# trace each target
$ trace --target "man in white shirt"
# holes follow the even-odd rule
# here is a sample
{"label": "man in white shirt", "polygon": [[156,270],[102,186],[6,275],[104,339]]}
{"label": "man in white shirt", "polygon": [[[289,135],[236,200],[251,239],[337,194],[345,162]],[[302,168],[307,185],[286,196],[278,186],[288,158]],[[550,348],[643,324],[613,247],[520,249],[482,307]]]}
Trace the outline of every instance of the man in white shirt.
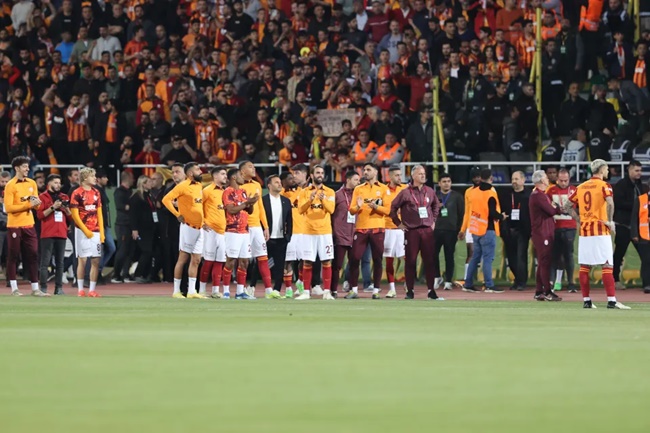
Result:
{"label": "man in white shirt", "polygon": [[266,243],[270,269],[272,278],[274,285],[272,293],[267,293],[265,298],[274,299],[278,299],[282,297],[280,293],[282,287],[284,275],[284,269],[287,246],[291,239],[293,229],[292,210],[292,205],[290,200],[280,194],[283,190],[282,183],[278,175],[271,175],[267,180],[267,186],[269,193],[262,198],[264,208],[269,228],[270,235],[269,239]]}
{"label": "man in white shirt", "polygon": [[101,24],[99,28],[100,37],[94,41],[94,47],[92,51],[91,56],[92,60],[97,61],[101,61],[102,53],[105,52],[110,52],[110,62],[114,62],[113,53],[118,50],[121,50],[122,48],[120,41],[115,37],[110,35],[106,24]]}

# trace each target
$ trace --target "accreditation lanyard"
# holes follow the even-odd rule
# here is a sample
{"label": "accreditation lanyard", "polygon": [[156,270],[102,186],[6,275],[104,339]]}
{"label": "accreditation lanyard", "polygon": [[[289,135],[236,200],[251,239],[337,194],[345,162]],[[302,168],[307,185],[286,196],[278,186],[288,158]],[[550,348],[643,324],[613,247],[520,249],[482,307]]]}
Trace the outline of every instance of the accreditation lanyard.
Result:
{"label": "accreditation lanyard", "polygon": [[412,187],[410,191],[412,196],[412,197],[415,202],[417,206],[419,215],[421,219],[425,219],[428,218],[428,212],[426,207],[421,205],[419,201],[413,192],[413,188]]}
{"label": "accreditation lanyard", "polygon": [[520,219],[520,203],[517,204],[517,208],[515,209],[514,193],[511,194],[512,205],[512,209],[510,219],[514,221],[519,221]]}

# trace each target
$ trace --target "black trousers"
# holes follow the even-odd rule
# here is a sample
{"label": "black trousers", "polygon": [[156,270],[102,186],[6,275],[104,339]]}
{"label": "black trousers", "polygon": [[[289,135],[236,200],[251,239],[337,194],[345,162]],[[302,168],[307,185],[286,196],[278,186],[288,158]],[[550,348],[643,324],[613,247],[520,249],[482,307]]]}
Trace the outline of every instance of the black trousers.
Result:
{"label": "black trousers", "polygon": [[115,240],[117,245],[113,273],[113,278],[124,278],[128,277],[128,273],[134,250],[134,244],[130,227],[125,225],[115,225]]}
{"label": "black trousers", "polygon": [[514,284],[518,287],[525,287],[528,279],[528,248],[530,239],[530,235],[522,232],[518,229],[511,229],[508,229],[507,236],[504,237],[504,241],[506,249],[506,254],[508,261],[508,265],[514,276]]}
{"label": "black trousers", "polygon": [[644,288],[650,287],[650,242],[640,242],[634,244],[640,256],[641,260],[641,272],[642,284]]}
{"label": "black trousers", "polygon": [[576,232],[576,229],[555,229],[555,238],[553,252],[553,264],[551,276],[551,280],[555,280],[555,271],[559,269],[564,269],[569,287],[573,287],[574,283],[573,279],[575,266],[574,259],[574,244]]}
{"label": "black trousers", "polygon": [[162,255],[158,232],[148,233],[145,235],[141,235],[141,240],[136,242],[140,251],[140,255],[137,268],[134,276],[146,279],[152,277],[155,266],[160,260]]}
{"label": "black trousers", "polygon": [[283,284],[285,261],[288,242],[283,237],[278,239],[270,239],[267,242],[267,250],[271,275],[273,283],[273,289],[279,292],[281,291]]}
{"label": "black trousers", "polygon": [[435,230],[434,233],[435,248],[434,255],[434,261],[437,272],[436,278],[440,276],[440,262],[439,257],[441,249],[444,248],[445,262],[445,267],[446,265],[444,280],[446,282],[452,282],[454,277],[455,263],[454,257],[457,240],[457,232],[450,230]]}
{"label": "black trousers", "polygon": [[[629,228],[622,225],[616,225],[615,246],[613,257],[614,262],[613,267],[614,278],[616,282],[620,282],[620,276],[623,260],[631,240]],[[638,244],[634,243],[634,245],[640,255]]]}
{"label": "black trousers", "polygon": [[62,279],[64,266],[66,238],[42,238],[40,241],[41,256],[40,257],[40,273],[39,277],[41,291],[47,292],[48,268],[54,255],[55,263],[55,291],[62,289]]}

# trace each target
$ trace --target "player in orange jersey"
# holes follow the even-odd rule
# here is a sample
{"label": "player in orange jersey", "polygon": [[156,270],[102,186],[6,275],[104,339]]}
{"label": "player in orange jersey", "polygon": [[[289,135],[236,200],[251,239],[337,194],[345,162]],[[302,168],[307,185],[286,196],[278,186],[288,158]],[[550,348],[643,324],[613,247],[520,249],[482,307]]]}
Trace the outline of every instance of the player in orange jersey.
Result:
{"label": "player in orange jersey", "polygon": [[[181,281],[185,264],[190,260],[188,271],[188,287],[187,298],[196,299],[203,299],[207,298],[196,291],[196,280],[203,250],[203,234],[202,229],[204,222],[203,203],[202,205],[203,191],[201,182],[202,176],[201,170],[195,162],[185,163],[184,170],[187,179],[178,184],[168,193],[163,197],[162,204],[180,221],[179,242],[179,255],[174,270],[173,298],[184,298],[181,292]],[[178,210],[174,204],[176,199]]]}
{"label": "player in orange jersey", "polygon": [[221,298],[219,287],[223,270],[223,266],[226,260],[225,243],[225,236],[226,220],[222,198],[224,188],[227,184],[227,171],[225,167],[215,167],[210,171],[214,182],[203,189],[203,194],[204,224],[202,229],[204,238],[203,254],[204,262],[201,268],[199,279],[200,288],[198,293],[205,294],[208,278],[212,275],[212,292],[211,297],[216,298]]}
{"label": "player in orange jersey", "polygon": [[[617,301],[613,271],[613,250],[611,234],[615,232],[615,226],[613,220],[614,209],[613,192],[611,185],[605,181],[608,176],[609,169],[607,163],[601,159],[595,159],[591,164],[592,178],[583,183],[569,196],[569,200],[563,207],[565,211],[573,216],[580,224],[578,256],[580,266],[579,279],[584,302],[583,308],[597,308],[591,301],[589,274],[592,266],[602,266],[602,279],[608,298],[607,309],[622,309],[626,310],[630,308]],[[574,204],[578,208],[579,216],[573,208]]]}
{"label": "player in orange jersey", "polygon": [[[405,240],[404,232],[395,225],[390,216],[385,217],[386,230],[384,240],[384,249],[383,256],[385,260],[386,271],[389,288],[386,298],[396,298],[395,281],[395,272],[394,263],[395,259],[404,259],[405,255],[404,238]],[[388,176],[389,182],[387,186],[390,194],[387,195],[384,205],[389,209],[394,198],[408,186],[401,183],[401,170],[400,166],[391,166],[388,170]]]}
{"label": "player in orange jersey", "polygon": [[100,192],[94,188],[97,183],[95,169],[86,167],[81,169],[79,175],[81,185],[71,193],[70,204],[72,217],[77,227],[75,231],[75,250],[78,260],[77,273],[78,297],[86,296],[83,285],[87,258],[91,259],[89,291],[88,297],[100,297],[96,290],[100,261],[104,239],[104,225]]}

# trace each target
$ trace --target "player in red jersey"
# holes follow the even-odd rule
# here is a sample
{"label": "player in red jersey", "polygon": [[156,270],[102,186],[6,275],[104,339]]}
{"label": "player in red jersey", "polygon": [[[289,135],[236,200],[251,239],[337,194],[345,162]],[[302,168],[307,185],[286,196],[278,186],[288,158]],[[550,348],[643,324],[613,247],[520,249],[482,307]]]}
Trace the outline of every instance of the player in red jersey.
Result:
{"label": "player in red jersey", "polygon": [[84,277],[87,259],[91,258],[90,280],[88,297],[101,297],[96,291],[96,286],[99,273],[99,267],[104,239],[104,224],[102,210],[101,195],[94,187],[97,183],[95,169],[86,167],[80,170],[80,186],[71,193],[70,204],[72,217],[76,225],[75,234],[75,251],[78,259],[77,274],[78,296],[85,297],[84,284]]}
{"label": "player in red jersey", "polygon": [[246,191],[241,187],[245,182],[239,169],[230,169],[227,174],[230,186],[224,190],[222,199],[226,214],[226,230],[225,234],[226,254],[226,262],[223,270],[222,281],[224,288],[224,293],[229,292],[229,287],[235,262],[238,261],[236,299],[256,299],[244,291],[246,280],[248,263],[251,256],[250,234],[248,228],[248,215],[253,211],[255,203],[260,199],[259,195],[248,197]]}

